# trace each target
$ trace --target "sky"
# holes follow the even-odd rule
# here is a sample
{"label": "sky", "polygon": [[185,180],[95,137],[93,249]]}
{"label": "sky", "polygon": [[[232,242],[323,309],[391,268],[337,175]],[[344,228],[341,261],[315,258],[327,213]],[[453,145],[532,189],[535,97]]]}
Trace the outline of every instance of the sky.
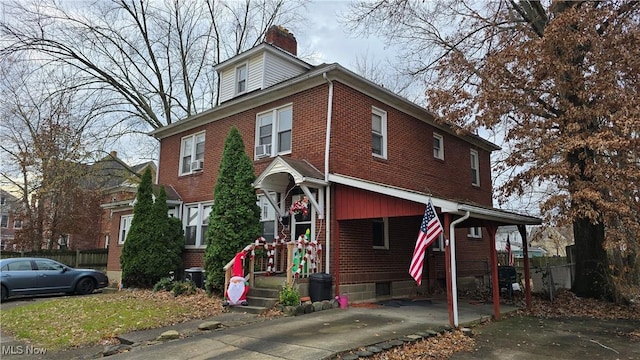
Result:
{"label": "sky", "polygon": [[312,1],[308,6],[308,30],[293,34],[298,42],[298,48],[304,53],[313,52],[314,56],[310,62],[315,65],[322,63],[332,63],[336,62],[349,69],[354,70],[357,57],[371,57],[375,55],[376,59],[389,58],[390,51],[386,49],[382,40],[373,36],[364,39],[348,32],[344,25],[339,22],[339,15],[347,13],[351,1]]}

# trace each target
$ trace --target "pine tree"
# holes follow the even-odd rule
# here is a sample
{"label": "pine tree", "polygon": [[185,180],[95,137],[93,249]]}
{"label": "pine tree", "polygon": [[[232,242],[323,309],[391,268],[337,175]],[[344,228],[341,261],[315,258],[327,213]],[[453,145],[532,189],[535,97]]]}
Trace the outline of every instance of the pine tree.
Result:
{"label": "pine tree", "polygon": [[165,190],[161,188],[155,203],[153,199],[153,190],[151,172],[148,168],[143,175],[139,186],[134,209],[134,214],[128,234],[123,247],[120,259],[122,270],[123,283],[128,287],[137,287],[150,288],[163,277],[167,276],[169,272],[177,270],[181,263],[181,253],[184,242],[181,223],[169,220],[168,209],[166,202],[167,198]]}
{"label": "pine tree", "polygon": [[211,211],[209,225],[206,237],[208,245],[205,254],[204,260],[207,279],[207,290],[223,292],[225,275],[223,268],[236,254],[260,235],[260,212],[256,202],[255,190],[252,184],[255,180],[253,164],[246,152],[242,137],[238,129],[233,127],[226,139],[216,185],[214,191],[214,204]]}

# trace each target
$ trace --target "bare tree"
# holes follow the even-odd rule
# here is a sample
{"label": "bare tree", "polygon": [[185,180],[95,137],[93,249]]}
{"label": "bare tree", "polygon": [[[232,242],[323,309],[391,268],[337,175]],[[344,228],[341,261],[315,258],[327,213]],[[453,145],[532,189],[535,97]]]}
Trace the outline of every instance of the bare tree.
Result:
{"label": "bare tree", "polygon": [[48,72],[44,73],[18,62],[4,62],[1,67],[0,94],[0,156],[3,165],[0,171],[0,177],[14,188],[19,189],[21,205],[18,216],[23,222],[23,229],[15,235],[22,249],[36,249],[52,247],[61,238],[65,238],[70,234],[89,233],[96,228],[86,226],[90,217],[96,216],[98,208],[98,194],[81,188],[81,178],[86,175],[86,167],[81,163],[90,158],[94,146],[100,143],[100,129],[93,126],[103,114],[99,98],[88,96],[73,84],[73,80],[62,74]]}
{"label": "bare tree", "polygon": [[158,128],[211,107],[215,104],[217,93],[217,81],[213,69],[214,65],[253,46],[262,41],[267,30],[273,24],[292,26],[301,18],[294,11],[304,4],[304,0],[250,0],[236,1],[192,0],[186,1],[102,0],[93,2],[38,0],[27,3],[18,0],[5,7],[6,15],[0,26],[3,43],[0,55],[23,53],[47,66],[77,69],[81,86],[114,100],[111,105],[119,121],[132,118],[140,131]]}
{"label": "bare tree", "polygon": [[[355,30],[377,32],[404,48],[397,63],[403,70],[423,80],[431,107],[443,120],[461,125],[470,132],[482,127],[502,131],[509,151],[500,171],[515,169],[499,189],[500,194],[519,196],[539,184],[552,184],[557,190],[546,195],[540,205],[542,213],[560,223],[572,223],[576,246],[576,277],[573,290],[580,296],[597,297],[616,295],[611,283],[621,268],[611,272],[607,262],[607,252],[622,251],[634,259],[636,273],[640,250],[638,180],[640,176],[640,108],[636,105],[640,75],[640,47],[631,45],[640,42],[640,1],[529,1],[506,0],[489,2],[475,1],[454,1],[420,2],[404,0],[363,2],[354,7],[349,20]],[[630,278],[638,289],[637,276]]]}

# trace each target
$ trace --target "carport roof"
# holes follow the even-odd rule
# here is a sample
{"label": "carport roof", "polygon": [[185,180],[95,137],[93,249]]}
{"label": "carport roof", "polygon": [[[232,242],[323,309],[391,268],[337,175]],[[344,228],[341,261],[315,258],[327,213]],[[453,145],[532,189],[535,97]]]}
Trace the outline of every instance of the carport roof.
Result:
{"label": "carport roof", "polygon": [[460,225],[463,227],[474,226],[481,226],[483,221],[489,221],[499,226],[504,225],[540,225],[543,221],[539,218],[468,202],[436,197],[432,195],[411,190],[365,180],[349,176],[336,174],[329,174],[328,180],[331,182],[345,185],[365,190],[400,198],[411,201],[427,204],[429,200],[444,213],[462,216],[468,211],[471,217]]}

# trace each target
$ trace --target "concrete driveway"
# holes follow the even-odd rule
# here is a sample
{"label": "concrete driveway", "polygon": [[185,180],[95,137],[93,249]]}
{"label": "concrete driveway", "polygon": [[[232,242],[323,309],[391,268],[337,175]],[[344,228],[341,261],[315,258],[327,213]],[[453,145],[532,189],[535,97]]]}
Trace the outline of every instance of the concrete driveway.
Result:
{"label": "concrete driveway", "polygon": [[564,359],[580,360],[609,359],[640,359],[640,337],[629,335],[635,331],[640,331],[640,321],[636,321],[620,319],[612,320],[598,320],[582,318],[550,319],[517,316],[502,321],[490,323],[478,328],[474,329],[476,340],[476,351],[469,353],[457,353],[451,359],[456,360],[479,359],[511,359],[526,360],[549,359],[559,360]]}

